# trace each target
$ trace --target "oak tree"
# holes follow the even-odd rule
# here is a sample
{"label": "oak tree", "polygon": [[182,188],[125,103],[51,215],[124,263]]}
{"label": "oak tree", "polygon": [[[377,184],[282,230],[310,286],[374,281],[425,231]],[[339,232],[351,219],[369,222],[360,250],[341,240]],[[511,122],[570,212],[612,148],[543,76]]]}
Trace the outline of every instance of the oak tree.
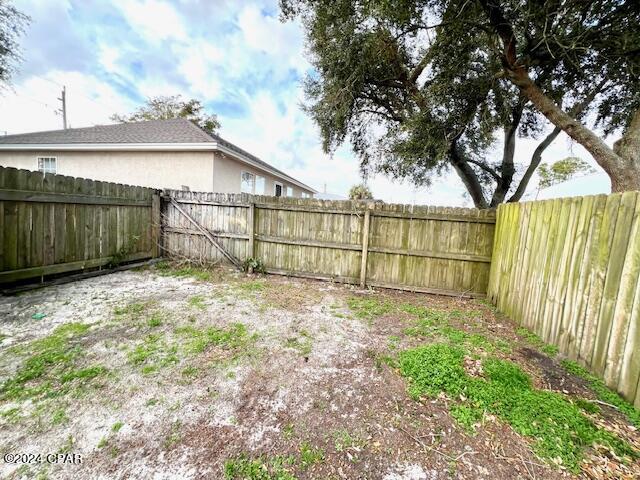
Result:
{"label": "oak tree", "polygon": [[160,96],[147,99],[146,104],[140,107],[135,111],[128,115],[123,115],[115,114],[110,117],[112,121],[124,123],[152,120],[163,120],[175,118],[185,118],[191,121],[208,133],[213,134],[220,128],[220,124],[215,114],[208,114],[200,101],[195,99],[184,101],[179,94],[172,96]]}
{"label": "oak tree", "polygon": [[[517,25],[523,29],[520,55],[536,57],[528,64],[529,82],[576,123],[592,116],[611,133],[628,124],[637,98],[637,83],[633,79],[633,46],[623,28],[638,29],[625,20],[620,27],[601,27],[601,45],[596,45],[588,28],[595,20],[589,15],[582,20],[574,10],[593,2],[524,1],[508,0],[511,15],[497,20],[488,13],[497,0],[488,3],[481,0],[280,0],[284,19],[301,18],[306,31],[309,54],[315,70],[306,80],[307,109],[320,128],[324,148],[329,152],[349,139],[364,168],[374,168],[397,178],[406,178],[418,185],[431,183],[442,172],[454,168],[476,205],[482,208],[520,199],[542,158],[542,153],[567,126],[550,118],[555,128],[543,137],[547,114],[525,89],[509,76],[501,37],[497,32],[510,16],[520,15]],[[540,138],[525,168],[519,171],[514,158],[517,137]],[[541,9],[549,14],[553,4],[574,13],[560,15],[565,22],[572,18],[580,27],[549,17],[539,13]],[[587,44],[604,51],[599,57],[581,50]],[[553,44],[563,47],[563,56],[551,52]],[[608,22],[622,20],[623,12],[617,12]],[[554,32],[556,42],[550,42],[548,32]],[[495,155],[496,145],[501,145],[501,155]],[[607,69],[600,71],[591,62]]]}

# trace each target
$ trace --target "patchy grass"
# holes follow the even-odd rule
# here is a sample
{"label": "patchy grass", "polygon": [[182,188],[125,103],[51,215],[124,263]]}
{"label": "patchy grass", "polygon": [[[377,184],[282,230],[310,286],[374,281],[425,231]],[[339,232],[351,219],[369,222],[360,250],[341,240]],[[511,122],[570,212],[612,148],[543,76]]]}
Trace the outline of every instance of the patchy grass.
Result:
{"label": "patchy grass", "polygon": [[343,452],[349,449],[360,449],[366,447],[366,442],[357,436],[353,435],[346,429],[342,429],[334,432],[333,431],[334,447],[337,452]]}
{"label": "patchy grass", "polygon": [[246,326],[241,323],[232,323],[226,328],[209,327],[205,329],[201,329],[191,326],[186,326],[175,329],[175,333],[182,338],[183,347],[186,352],[192,354],[196,354],[204,352],[208,347],[215,346],[228,350],[243,349],[247,348],[257,339],[256,335],[249,335]]}
{"label": "patchy grass", "polygon": [[151,334],[146,337],[127,354],[128,360],[130,363],[141,368],[142,373],[147,374],[153,373],[166,366],[177,364],[179,361],[177,345],[170,345],[163,336],[159,334]]}
{"label": "patchy grass", "polygon": [[206,310],[205,298],[201,295],[197,295],[190,297],[187,302],[191,307],[202,310]]}
{"label": "patchy grass", "polygon": [[120,430],[124,425],[124,423],[120,421],[117,421],[112,425],[111,430],[114,433],[116,433],[120,431]]}
{"label": "patchy grass", "polygon": [[384,315],[392,311],[393,307],[392,303],[388,301],[384,301],[371,297],[352,297],[347,300],[347,305],[353,313],[355,317],[360,319],[371,320]]}
{"label": "patchy grass", "polygon": [[464,330],[452,326],[452,322],[456,320],[468,320],[478,315],[477,311],[440,310],[405,304],[400,307],[402,311],[417,317],[413,326],[407,328],[404,333],[409,336],[423,338],[432,338],[439,337],[448,340],[451,344],[464,345],[474,350],[481,350],[488,353],[499,351],[508,353],[512,350],[509,343],[501,339],[488,339],[485,335],[478,333],[469,333]]}
{"label": "patchy grass", "polygon": [[410,380],[409,391],[412,397],[419,398],[425,395],[434,397],[443,392],[453,399],[465,398],[454,404],[452,415],[468,430],[483,417],[484,412],[492,413],[510,425],[517,433],[534,438],[534,450],[540,457],[563,466],[577,473],[586,448],[599,444],[606,446],[619,457],[635,458],[639,454],[630,445],[610,433],[600,429],[583,414],[580,408],[558,393],[534,389],[528,376],[514,363],[494,358],[485,359],[483,363],[484,378],[472,377],[466,373],[463,364],[467,351],[461,346],[435,343],[401,352],[399,360],[401,373]]}
{"label": "patchy grass", "polygon": [[267,287],[267,282],[263,280],[252,280],[244,282],[235,285],[235,289],[239,291],[244,293],[251,294],[258,293],[264,291]]}
{"label": "patchy grass", "polygon": [[154,312],[148,319],[147,322],[147,326],[154,328],[160,327],[164,323],[164,319],[162,314],[158,312]]}
{"label": "patchy grass", "polygon": [[168,276],[180,278],[189,277],[205,282],[212,281],[214,277],[213,273],[209,270],[199,267],[187,265],[189,266],[175,267],[168,262],[159,262],[155,265],[155,269],[158,274],[162,276]]}
{"label": "patchy grass", "polygon": [[0,418],[1,418],[10,423],[16,423],[20,419],[22,415],[22,411],[20,407],[13,407],[6,410],[0,412]]}
{"label": "patchy grass", "polygon": [[516,330],[517,335],[523,338],[528,343],[535,348],[541,351],[547,355],[552,357],[556,356],[559,350],[557,346],[550,344],[546,344],[538,335],[524,327],[518,327]]}
{"label": "patchy grass", "polygon": [[300,449],[300,464],[303,469],[306,469],[311,466],[315,464],[319,463],[323,461],[325,456],[323,449],[318,447],[314,447],[305,441],[301,444]]}
{"label": "patchy grass", "polygon": [[230,480],[295,480],[296,478],[290,472],[290,467],[295,461],[291,456],[277,456],[270,458],[262,457],[255,459],[250,459],[246,455],[242,455],[234,459],[226,460],[224,467],[224,471],[225,479]]}
{"label": "patchy grass", "polygon": [[123,306],[119,306],[114,308],[114,314],[117,316],[124,316],[139,317],[146,309],[149,305],[148,303],[134,302]]}
{"label": "patchy grass", "polygon": [[107,369],[100,365],[95,365],[87,367],[78,367],[84,356],[84,351],[80,344],[80,340],[89,329],[90,325],[79,323],[68,323],[58,327],[49,335],[10,350],[11,353],[27,356],[14,375],[0,385],[0,400],[22,400],[30,398],[36,400],[64,395],[73,389],[78,390],[89,384],[91,380],[107,372]]}
{"label": "patchy grass", "polygon": [[589,383],[591,388],[597,396],[599,400],[614,406],[628,418],[630,422],[640,429],[640,411],[635,409],[632,405],[615,392],[609,389],[602,380],[592,374],[587,370],[576,362],[571,360],[563,360],[560,364],[569,372],[584,379]]}
{"label": "patchy grass", "polygon": [[163,443],[165,448],[169,449],[179,443],[182,437],[181,431],[182,427],[182,422],[179,420],[177,420],[172,423],[169,431]]}
{"label": "patchy grass", "polygon": [[305,441],[300,446],[299,451],[299,455],[275,456],[271,457],[261,456],[256,458],[252,458],[244,454],[226,461],[224,465],[224,471],[225,479],[232,480],[296,480],[297,477],[292,473],[296,467],[304,471],[315,465],[324,461],[325,454],[322,448],[312,446],[309,442]]}
{"label": "patchy grass", "polygon": [[296,332],[300,335],[294,337],[290,337],[286,339],[284,343],[287,348],[290,348],[298,351],[301,356],[306,357],[311,353],[313,344],[313,340],[311,335],[305,330],[300,330],[302,331]]}
{"label": "patchy grass", "polygon": [[[201,354],[213,345],[226,350],[241,350],[246,353],[257,337],[248,333],[245,325],[240,323],[234,323],[225,328],[208,327],[203,330],[190,325],[179,327],[174,330],[174,334],[177,338],[172,341],[168,340],[166,336],[156,333],[148,335],[127,354],[128,359],[131,364],[141,367],[142,374],[152,374],[165,367],[178,364],[184,356]],[[193,377],[197,375],[196,367],[186,367],[183,371],[183,377]]]}

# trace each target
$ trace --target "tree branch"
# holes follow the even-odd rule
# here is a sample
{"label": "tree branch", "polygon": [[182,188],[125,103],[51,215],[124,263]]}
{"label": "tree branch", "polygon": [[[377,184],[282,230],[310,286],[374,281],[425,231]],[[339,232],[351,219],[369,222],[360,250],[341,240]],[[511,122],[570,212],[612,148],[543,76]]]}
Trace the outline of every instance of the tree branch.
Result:
{"label": "tree branch", "polygon": [[623,191],[629,189],[640,188],[640,178],[633,178],[624,159],[611,148],[596,134],[580,122],[567,113],[534,82],[529,75],[526,66],[518,62],[516,55],[516,39],[511,24],[507,21],[501,8],[499,0],[479,0],[489,19],[491,25],[500,38],[503,44],[502,59],[503,67],[508,78],[532,103],[549,121],[562,130],[574,140],[580,144],[592,155],[595,160],[607,173],[612,180],[612,191]]}
{"label": "tree branch", "polygon": [[481,162],[477,161],[473,159],[468,158],[464,160],[468,163],[474,164],[486,172],[493,177],[496,182],[499,182],[501,179],[500,175],[498,174],[496,170],[485,164]]}
{"label": "tree branch", "polygon": [[429,58],[426,54],[420,61],[413,69],[409,75],[408,81],[414,84],[418,81],[417,80],[424,70],[428,64]]}
{"label": "tree branch", "polygon": [[[512,196],[506,202],[516,202],[520,200],[524,194],[529,183],[534,173],[541,162],[543,153],[550,144],[555,140],[562,130],[556,126],[551,133],[544,138],[538,145],[532,154],[531,161],[516,190]],[[579,118],[598,94],[604,91],[609,79],[603,79],[595,88],[591,90],[585,98],[573,105],[569,112],[573,116]]]}
{"label": "tree branch", "polygon": [[541,162],[542,158],[542,154],[546,149],[555,139],[561,131],[560,127],[555,127],[551,133],[544,138],[542,142],[540,142],[534,151],[531,161],[516,190],[512,196],[506,202],[516,202],[520,200],[525,192],[531,178]]}

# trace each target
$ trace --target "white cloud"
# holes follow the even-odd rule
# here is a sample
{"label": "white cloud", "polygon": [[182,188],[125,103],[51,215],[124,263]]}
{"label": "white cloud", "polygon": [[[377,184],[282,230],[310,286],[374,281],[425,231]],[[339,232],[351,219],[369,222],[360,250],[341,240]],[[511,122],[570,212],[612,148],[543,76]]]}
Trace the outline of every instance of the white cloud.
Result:
{"label": "white cloud", "polygon": [[238,17],[238,24],[241,30],[245,46],[272,56],[279,62],[302,72],[309,68],[309,63],[303,58],[303,36],[298,24],[293,22],[282,23],[278,18],[264,15],[258,5],[252,4],[243,8]]}
{"label": "white cloud", "polygon": [[215,70],[215,66],[223,66],[225,56],[221,49],[213,44],[202,39],[200,39],[183,46],[177,46],[175,49],[176,56],[180,59],[178,65],[179,71],[183,74],[185,79],[189,84],[194,94],[200,98],[208,98],[206,99],[218,98],[222,90],[222,84],[220,79]]}
{"label": "white cloud", "polygon": [[157,0],[118,0],[113,3],[120,9],[127,20],[132,27],[143,35],[148,42],[155,43],[166,39],[185,40],[188,38],[187,31],[182,18],[173,6],[165,2]]}

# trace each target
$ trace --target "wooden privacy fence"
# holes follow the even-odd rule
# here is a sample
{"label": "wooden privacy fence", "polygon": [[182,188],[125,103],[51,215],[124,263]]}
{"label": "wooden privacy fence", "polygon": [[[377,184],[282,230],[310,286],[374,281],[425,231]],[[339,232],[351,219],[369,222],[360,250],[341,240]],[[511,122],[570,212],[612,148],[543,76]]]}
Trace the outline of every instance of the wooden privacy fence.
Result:
{"label": "wooden privacy fence", "polygon": [[157,257],[159,240],[160,200],[158,192],[147,188],[95,181],[58,175],[47,175],[37,172],[0,167],[0,284],[9,283],[118,263]]}
{"label": "wooden privacy fence", "polygon": [[499,309],[520,323],[539,334],[545,341],[557,345],[561,352],[578,361],[603,378],[607,385],[640,408],[640,192],[628,192],[619,194],[591,196],[515,204],[506,204],[499,207],[489,291],[489,296]]}
{"label": "wooden privacy fence", "polygon": [[489,276],[495,219],[495,212],[471,209],[379,204],[362,202],[283,198],[237,194],[233,195],[176,191],[165,191],[166,204],[163,208],[163,246],[170,255],[209,262],[232,259],[240,263],[249,258],[257,258],[263,262],[268,273],[282,274],[431,293],[477,296],[485,295]]}

